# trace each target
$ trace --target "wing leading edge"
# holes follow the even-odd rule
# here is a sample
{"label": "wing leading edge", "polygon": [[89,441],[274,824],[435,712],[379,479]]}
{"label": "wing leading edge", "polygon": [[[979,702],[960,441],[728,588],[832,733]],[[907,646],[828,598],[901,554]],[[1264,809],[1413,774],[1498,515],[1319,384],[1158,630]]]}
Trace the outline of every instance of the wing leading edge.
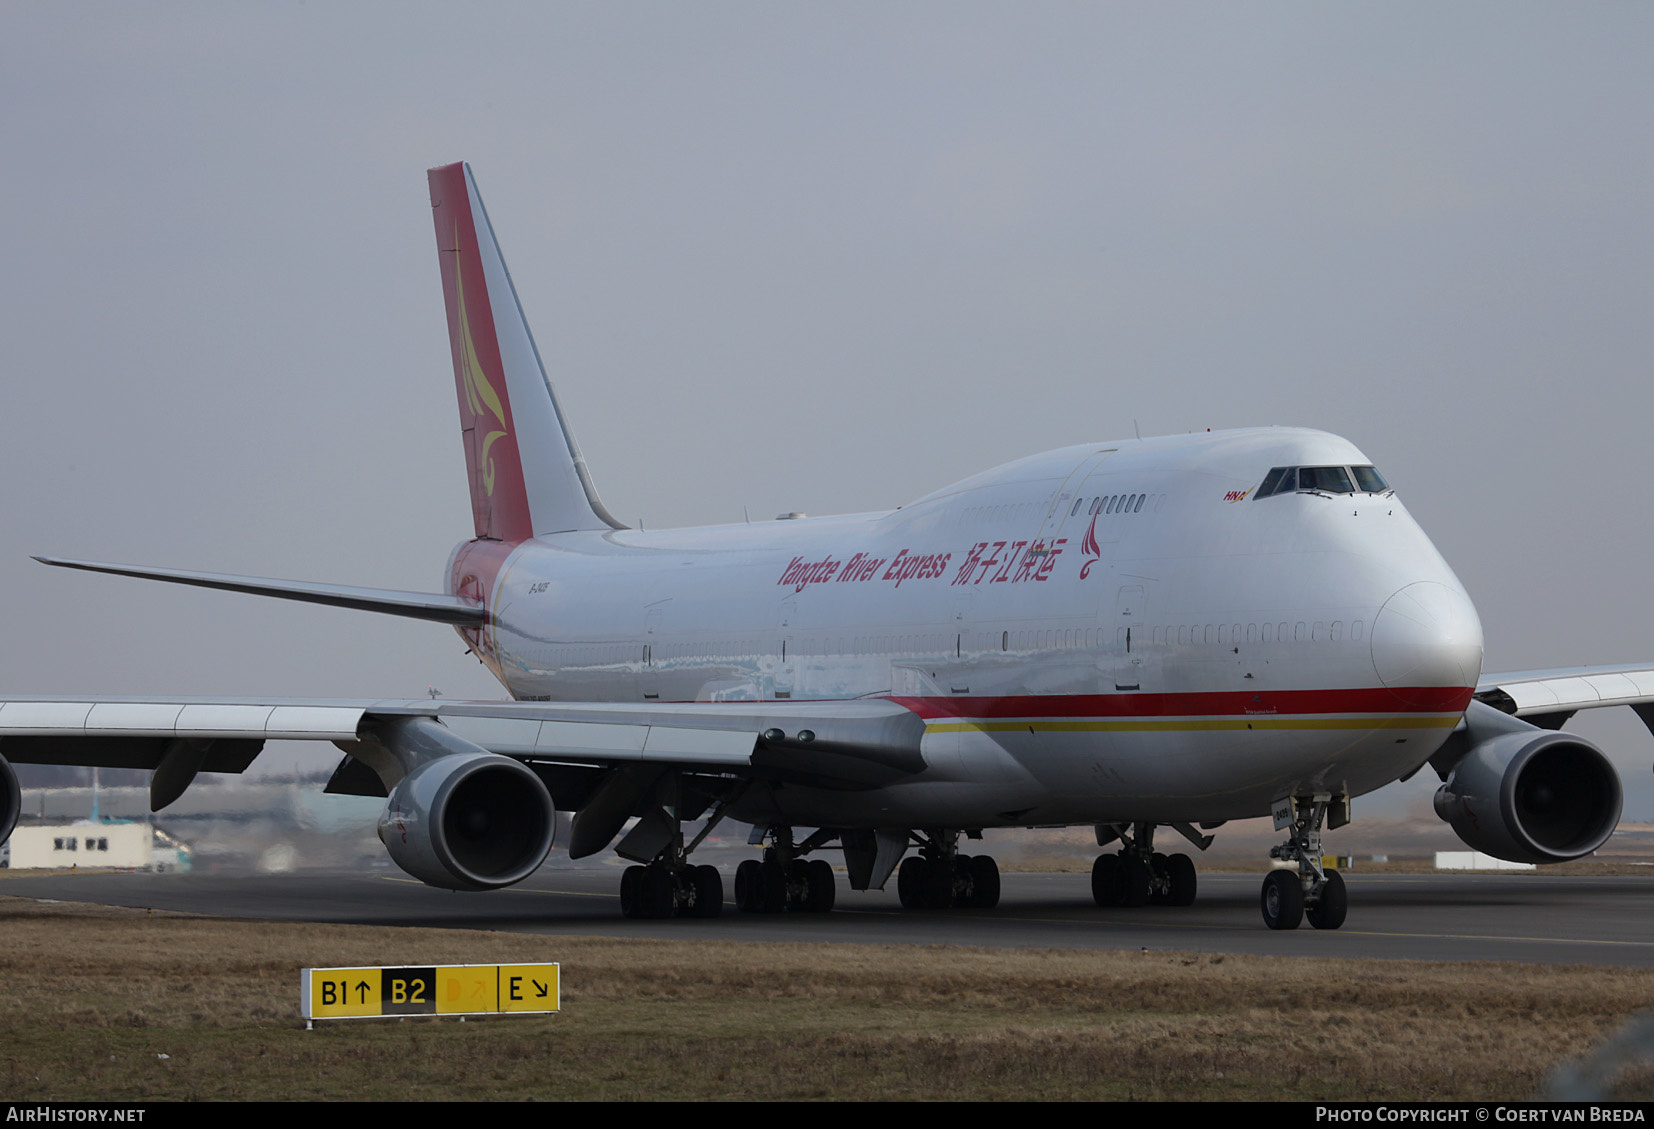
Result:
{"label": "wing leading edge", "polygon": [[1596,666],[1487,674],[1479,682],[1474,696],[1480,701],[1544,729],[1557,729],[1579,710],[1629,705],[1654,732],[1654,665],[1634,665]]}

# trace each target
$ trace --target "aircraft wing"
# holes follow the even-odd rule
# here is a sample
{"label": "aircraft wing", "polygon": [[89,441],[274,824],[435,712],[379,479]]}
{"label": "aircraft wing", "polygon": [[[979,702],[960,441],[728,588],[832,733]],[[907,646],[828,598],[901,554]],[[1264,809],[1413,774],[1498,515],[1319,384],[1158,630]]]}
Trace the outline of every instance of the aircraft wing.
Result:
{"label": "aircraft wing", "polygon": [[1490,674],[1485,674],[1478,683],[1475,698],[1542,728],[1557,729],[1578,710],[1622,705],[1631,707],[1654,731],[1654,665],[1635,665],[1580,667]]}
{"label": "aircraft wing", "polygon": [[537,792],[549,806],[537,818],[546,835],[530,867],[475,872],[448,859],[398,855],[399,844],[386,843],[400,866],[424,880],[457,888],[491,888],[517,881],[538,865],[551,845],[549,818],[555,811],[576,812],[568,846],[570,857],[584,857],[606,848],[634,816],[642,820],[615,849],[627,857],[647,862],[675,832],[678,818],[696,818],[714,804],[725,805],[760,780],[850,791],[876,787],[922,770],[923,719],[896,701],[878,699],[814,702],[561,704],[438,701],[53,699],[0,701],[0,821],[7,836],[18,815],[19,789],[7,762],[150,769],[151,810],[160,811],[179,797],[201,771],[240,773],[271,738],[328,741],[346,753],[325,790],[331,793],[389,797],[399,823],[440,821],[444,795],[469,775],[498,771],[500,757],[510,758],[517,777],[482,799],[509,822]]}
{"label": "aircraft wing", "polygon": [[[150,769],[155,811],[173,801],[199,771],[239,773],[251,764],[267,739],[331,741],[353,755],[385,739],[399,719],[428,718],[470,746],[539,766],[562,807],[577,808],[578,787],[557,788],[557,766],[601,770],[626,765],[649,765],[852,789],[876,786],[921,770],[922,719],[899,703],[884,699],[812,702],[561,704],[513,701],[157,699],[48,699],[0,701],[0,756],[11,762]],[[346,774],[344,764],[328,790],[384,794],[396,772]]]}

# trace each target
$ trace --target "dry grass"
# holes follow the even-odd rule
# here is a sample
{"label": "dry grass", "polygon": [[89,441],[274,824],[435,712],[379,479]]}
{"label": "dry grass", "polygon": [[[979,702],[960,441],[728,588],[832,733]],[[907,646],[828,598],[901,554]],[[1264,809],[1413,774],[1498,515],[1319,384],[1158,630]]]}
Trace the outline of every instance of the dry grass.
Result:
{"label": "dry grass", "polygon": [[[305,1099],[928,1099],[1097,1098],[1494,1099],[1532,1096],[1555,1064],[1590,1048],[1654,998],[1654,971],[1491,964],[1458,965],[1074,951],[635,941],[435,930],[247,922],[0,898],[7,943],[0,961],[0,1077],[10,1100]],[[543,1019],[348,1021],[305,1032],[297,1011],[298,968],[308,965],[486,963],[561,960],[564,1013]]]}

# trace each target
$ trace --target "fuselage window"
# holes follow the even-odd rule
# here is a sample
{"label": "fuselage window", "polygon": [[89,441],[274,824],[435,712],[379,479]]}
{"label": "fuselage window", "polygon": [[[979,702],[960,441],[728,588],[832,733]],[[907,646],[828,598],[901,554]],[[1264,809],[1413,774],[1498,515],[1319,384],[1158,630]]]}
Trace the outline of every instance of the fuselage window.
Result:
{"label": "fuselage window", "polygon": [[1140,512],[1147,497],[1147,495],[1139,495],[1132,511],[1134,513]]}
{"label": "fuselage window", "polygon": [[1084,503],[1084,498],[1077,498],[1070,512],[1070,517],[1076,516]]}

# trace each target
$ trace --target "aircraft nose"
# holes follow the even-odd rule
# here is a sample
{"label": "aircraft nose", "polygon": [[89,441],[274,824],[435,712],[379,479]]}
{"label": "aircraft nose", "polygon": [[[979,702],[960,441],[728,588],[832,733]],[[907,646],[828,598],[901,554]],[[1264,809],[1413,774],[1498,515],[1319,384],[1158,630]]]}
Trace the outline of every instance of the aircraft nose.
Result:
{"label": "aircraft nose", "polygon": [[1456,586],[1434,581],[1420,581],[1402,587],[1387,600],[1375,619],[1370,639],[1374,668],[1382,683],[1405,700],[1409,689],[1431,687],[1474,687],[1479,679],[1483,653],[1483,636],[1479,618],[1467,596]]}

